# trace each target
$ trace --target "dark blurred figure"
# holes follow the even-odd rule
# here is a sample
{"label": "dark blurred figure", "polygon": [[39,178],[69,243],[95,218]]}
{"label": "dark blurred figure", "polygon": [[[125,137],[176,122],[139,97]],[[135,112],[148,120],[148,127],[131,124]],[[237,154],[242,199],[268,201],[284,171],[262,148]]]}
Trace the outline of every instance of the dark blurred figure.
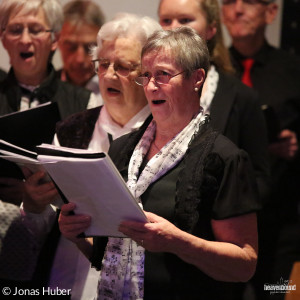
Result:
{"label": "dark blurred figure", "polygon": [[[274,47],[267,42],[265,35],[267,25],[272,23],[277,14],[278,7],[274,0],[254,0],[250,1],[234,0],[223,0],[222,12],[224,22],[232,39],[232,45],[230,49],[233,63],[241,80],[258,92],[266,111],[267,122],[269,126],[269,150],[272,166],[271,172],[272,176],[272,185],[271,194],[259,218],[260,238],[260,252],[257,272],[254,283],[258,299],[265,299],[271,294],[263,289],[265,283],[277,283],[281,278],[287,281],[294,261],[300,260],[299,202],[300,196],[299,184],[300,180],[300,161],[298,152],[298,141],[300,129],[300,59]],[[283,299],[284,294],[275,293],[271,299]]]}
{"label": "dark blurred figure", "polygon": [[0,69],[0,81],[6,77],[6,73],[7,74],[4,70]]}

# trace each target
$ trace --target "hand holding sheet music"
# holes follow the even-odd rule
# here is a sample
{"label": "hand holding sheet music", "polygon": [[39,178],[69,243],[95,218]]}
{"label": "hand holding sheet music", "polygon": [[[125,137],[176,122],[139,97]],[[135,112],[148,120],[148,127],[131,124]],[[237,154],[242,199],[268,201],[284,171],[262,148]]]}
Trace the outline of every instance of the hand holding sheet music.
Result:
{"label": "hand holding sheet music", "polygon": [[[147,222],[147,218],[138,204],[128,189],[120,174],[109,157],[106,153],[93,153],[89,151],[68,149],[70,152],[61,153],[67,148],[59,147],[59,148],[42,145],[42,147],[38,147],[38,159],[44,166],[47,171],[67,200],[76,204],[76,208],[75,213],[86,214],[92,216],[92,223],[89,229],[85,233],[86,236],[124,236],[118,229],[119,224],[124,220],[132,220],[142,222]],[[46,156],[47,152],[51,155]]]}
{"label": "hand holding sheet music", "polygon": [[109,157],[106,153],[95,153],[88,150],[74,149],[44,144],[37,147],[37,153],[27,151],[4,142],[0,142],[0,153],[4,154],[3,158],[11,160],[29,167],[34,166],[45,169],[59,190],[60,194],[66,202],[72,202],[76,204],[76,208],[75,213],[86,214],[92,216],[92,222],[91,226],[85,233],[86,236],[112,236],[125,237],[122,233],[118,231],[118,227],[121,222],[125,220],[132,220],[142,222],[148,222],[145,214],[128,189],[125,182]]}

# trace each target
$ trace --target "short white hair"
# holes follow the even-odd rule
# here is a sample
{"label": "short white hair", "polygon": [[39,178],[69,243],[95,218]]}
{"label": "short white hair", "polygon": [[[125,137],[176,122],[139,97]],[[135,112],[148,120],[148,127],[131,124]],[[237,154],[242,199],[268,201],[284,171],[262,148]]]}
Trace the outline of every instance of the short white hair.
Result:
{"label": "short white hair", "polygon": [[158,22],[151,18],[146,16],[142,17],[134,14],[126,13],[118,13],[113,19],[113,20],[105,23],[101,28],[98,33],[97,38],[97,46],[90,50],[93,58],[97,60],[99,52],[102,49],[104,41],[113,41],[120,37],[132,37],[139,41],[142,47],[145,44],[149,36],[150,36],[156,31],[162,29]]}

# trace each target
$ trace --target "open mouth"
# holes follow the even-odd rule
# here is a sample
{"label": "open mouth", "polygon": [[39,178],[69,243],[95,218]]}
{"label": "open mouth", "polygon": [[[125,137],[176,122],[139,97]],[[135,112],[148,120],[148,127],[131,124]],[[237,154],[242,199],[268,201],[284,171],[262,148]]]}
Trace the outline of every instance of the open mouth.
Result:
{"label": "open mouth", "polygon": [[164,100],[153,100],[152,103],[158,105],[156,104],[161,104],[167,102]]}
{"label": "open mouth", "polygon": [[106,90],[110,93],[116,93],[114,94],[120,93],[120,90],[118,90],[113,88],[109,88]]}
{"label": "open mouth", "polygon": [[21,58],[26,59],[32,57],[34,55],[33,52],[21,52],[20,54]]}

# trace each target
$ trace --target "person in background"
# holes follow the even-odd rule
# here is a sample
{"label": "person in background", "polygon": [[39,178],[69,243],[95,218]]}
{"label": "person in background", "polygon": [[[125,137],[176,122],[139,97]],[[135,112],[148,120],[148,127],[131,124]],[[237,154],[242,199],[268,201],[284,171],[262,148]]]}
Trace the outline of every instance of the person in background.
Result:
{"label": "person in background", "polygon": [[207,41],[211,58],[211,65],[207,75],[200,101],[205,113],[209,113],[211,118],[211,125],[235,143],[238,147],[247,151],[253,163],[261,199],[263,199],[268,195],[269,185],[269,167],[266,148],[267,146],[267,136],[264,118],[259,105],[259,100],[256,94],[249,88],[240,83],[233,75],[234,70],[231,64],[228,50],[224,43],[221,27],[220,14],[220,9],[218,0],[161,0],[158,9],[159,21],[162,27],[166,30],[183,26],[187,26],[196,30],[199,35]]}
{"label": "person in background", "polygon": [[[72,114],[93,107],[97,105],[96,96],[89,91],[81,87],[74,86],[57,78],[55,71],[51,63],[52,56],[57,47],[60,32],[63,22],[63,12],[62,7],[57,0],[3,0],[0,4],[0,32],[2,44],[7,51],[10,59],[11,66],[7,76],[0,82],[0,116],[14,112],[25,110],[47,102],[57,102],[61,118],[63,119]],[[22,192],[23,182],[18,179],[12,178],[8,178],[4,173],[4,168],[1,168],[0,189],[0,196],[2,200],[20,205],[22,198]]]}
{"label": "person in background", "polygon": [[[93,50],[94,64],[105,105],[75,114],[57,124],[57,132],[54,139],[54,144],[74,148],[89,149],[97,152],[108,151],[111,141],[129,132],[136,131],[150,115],[150,110],[142,87],[135,84],[134,78],[141,74],[140,64],[141,50],[147,39],[155,30],[161,29],[160,25],[153,19],[146,17],[141,17],[131,14],[118,14],[113,20],[104,24],[99,31],[97,38],[97,46]],[[90,262],[83,256],[75,245],[62,236],[56,238],[57,244],[54,259],[49,271],[49,279],[46,285],[52,288],[58,287],[72,290],[72,299],[94,299],[99,273],[90,267]],[[45,173],[39,172],[34,174],[28,173],[26,181],[26,194],[21,210],[26,227],[35,234],[40,244],[47,238],[46,234],[58,224],[55,219],[56,211],[51,204],[58,195],[53,183],[40,184]],[[44,245],[49,245],[48,238]]]}
{"label": "person in background", "polygon": [[[153,117],[139,131],[122,137],[111,144],[109,155],[122,173],[129,189],[138,203],[142,204],[149,222],[143,223],[125,220],[121,222],[119,230],[129,238],[94,238],[93,248],[87,239],[79,239],[76,235],[90,226],[91,219],[85,215],[68,215],[76,206],[71,202],[62,206],[59,223],[62,234],[74,242],[101,271],[98,287],[98,299],[231,299],[231,289],[235,282],[248,280],[255,271],[257,252],[256,211],[259,207],[255,181],[248,156],[245,151],[239,149],[229,140],[212,129],[200,106],[199,99],[206,73],[209,67],[209,53],[205,42],[193,29],[185,27],[169,31],[163,30],[157,31],[149,38],[142,51],[142,74],[135,79],[136,83],[143,86]],[[104,258],[101,249],[107,243]]]}
{"label": "person in background", "polygon": [[[281,278],[288,281],[291,268],[295,260],[300,260],[299,253],[299,239],[300,235],[299,214],[299,203],[300,161],[298,151],[298,142],[300,130],[300,59],[270,45],[266,38],[266,27],[273,22],[278,12],[278,6],[274,0],[254,0],[250,1],[234,0],[222,0],[222,10],[223,20],[233,41],[230,50],[233,64],[240,79],[258,93],[263,105],[268,108],[270,113],[266,114],[269,131],[269,144],[268,148],[272,162],[271,167],[272,181],[271,194],[264,206],[260,219],[259,226],[262,232],[260,240],[261,245],[257,273],[254,283],[258,299],[265,299],[270,296],[268,292],[264,292],[264,283],[276,284]],[[284,294],[277,294],[270,297],[284,298]]]}
{"label": "person in background", "polygon": [[60,32],[63,22],[63,12],[60,3],[56,0],[47,0],[43,1],[39,0],[3,0],[0,5],[0,12],[1,40],[4,47],[8,52],[10,59],[11,67],[7,76],[2,82],[0,86],[0,115],[26,109],[50,101],[56,101],[58,104],[62,119],[71,114],[93,106],[89,101],[95,101],[91,96],[90,92],[83,88],[75,87],[71,84],[65,83],[56,78],[54,69],[51,63],[52,56],[57,47]]}
{"label": "person in background", "polygon": [[6,73],[7,74],[4,70],[0,69],[0,81],[6,77]]}
{"label": "person in background", "polygon": [[99,89],[98,78],[93,69],[90,52],[92,47],[96,46],[96,38],[98,32],[105,20],[104,16],[99,6],[93,1],[74,0],[65,4],[64,9],[64,20],[58,44],[63,64],[62,69],[58,71],[58,75],[63,81],[67,81],[75,85],[84,87],[96,94],[99,105],[103,104]]}

